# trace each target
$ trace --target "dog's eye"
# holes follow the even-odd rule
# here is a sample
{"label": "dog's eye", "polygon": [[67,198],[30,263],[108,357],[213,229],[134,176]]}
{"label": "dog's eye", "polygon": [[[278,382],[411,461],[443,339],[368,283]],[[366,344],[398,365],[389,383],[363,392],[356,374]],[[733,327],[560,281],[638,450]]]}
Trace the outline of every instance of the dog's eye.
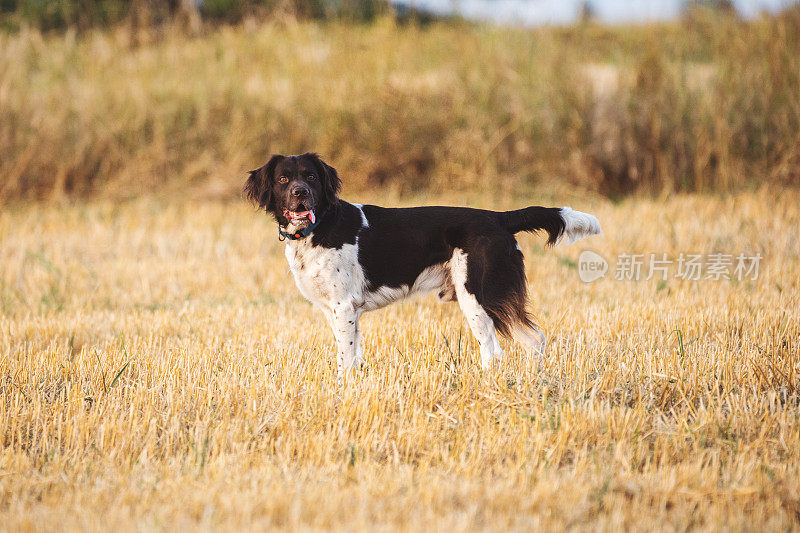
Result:
{"label": "dog's eye", "polygon": [[308,175],[308,180],[312,181],[316,179],[315,175],[311,174]]}
{"label": "dog's eye", "polygon": [[280,176],[279,178],[279,182],[283,184],[287,183],[288,182],[288,178],[285,176]]}

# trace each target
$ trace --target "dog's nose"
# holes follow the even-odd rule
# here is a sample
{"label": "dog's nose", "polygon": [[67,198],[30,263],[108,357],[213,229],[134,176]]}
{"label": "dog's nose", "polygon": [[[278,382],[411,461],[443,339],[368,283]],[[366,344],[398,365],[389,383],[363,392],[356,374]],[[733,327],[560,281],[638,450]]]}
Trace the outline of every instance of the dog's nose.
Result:
{"label": "dog's nose", "polygon": [[291,190],[291,195],[300,198],[306,197],[310,195],[310,191],[308,187],[301,185],[295,185]]}

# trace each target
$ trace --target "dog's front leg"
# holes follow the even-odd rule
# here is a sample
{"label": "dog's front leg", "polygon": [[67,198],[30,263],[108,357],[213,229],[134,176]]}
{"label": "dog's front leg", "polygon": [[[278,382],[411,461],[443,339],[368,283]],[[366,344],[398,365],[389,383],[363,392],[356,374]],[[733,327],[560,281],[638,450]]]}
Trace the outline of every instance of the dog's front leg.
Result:
{"label": "dog's front leg", "polygon": [[347,373],[351,371],[359,364],[360,354],[358,334],[358,326],[359,314],[353,305],[348,303],[334,308],[331,314],[331,323],[336,341],[337,353],[337,380],[341,385]]}

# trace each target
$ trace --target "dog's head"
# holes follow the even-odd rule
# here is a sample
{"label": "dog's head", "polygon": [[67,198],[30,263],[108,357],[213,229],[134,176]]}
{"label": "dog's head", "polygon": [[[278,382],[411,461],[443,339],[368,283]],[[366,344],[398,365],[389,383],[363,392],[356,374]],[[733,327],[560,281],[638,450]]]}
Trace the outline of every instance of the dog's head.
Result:
{"label": "dog's head", "polygon": [[335,169],[325,163],[316,153],[306,153],[301,155],[291,156],[273,155],[265,165],[251,172],[244,187],[244,192],[247,197],[275,216],[280,225],[294,231],[304,228],[314,223],[317,217],[335,203],[341,187],[341,181]]}

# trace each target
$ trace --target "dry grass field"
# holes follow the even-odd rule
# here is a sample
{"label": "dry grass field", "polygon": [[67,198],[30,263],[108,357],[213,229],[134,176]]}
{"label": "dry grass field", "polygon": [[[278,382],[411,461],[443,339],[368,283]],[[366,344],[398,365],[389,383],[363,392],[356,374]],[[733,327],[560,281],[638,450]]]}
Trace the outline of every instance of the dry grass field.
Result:
{"label": "dry grass field", "polygon": [[[610,29],[592,24],[530,31],[463,23],[403,24],[383,15],[370,24],[298,21],[288,16],[201,28],[190,37],[167,23],[134,31],[127,25],[44,32],[25,25],[0,31],[0,530],[501,530],[512,529],[800,530],[800,59],[800,7],[749,21],[702,11],[677,23]],[[238,198],[246,171],[263,163],[267,153],[317,151],[341,171],[345,199],[393,205],[445,204],[507,209],[533,204],[568,205],[598,215],[605,233],[570,247],[544,249],[542,237],[521,236],[535,311],[550,339],[545,359],[532,361],[511,343],[503,366],[482,373],[477,348],[458,308],[426,296],[369,314],[362,321],[368,369],[338,388],[330,329],[293,286],[273,221]],[[680,254],[761,255],[758,279],[682,280],[675,277]],[[615,281],[615,265],[624,254],[666,254],[672,262],[667,280]],[[606,278],[587,284],[579,279],[579,254],[589,248],[612,263]]]}
{"label": "dry grass field", "polygon": [[[354,530],[657,529],[797,530],[800,526],[800,399],[798,395],[800,278],[800,193],[763,190],[721,197],[681,196],[661,201],[634,199],[615,204],[596,198],[568,200],[601,218],[605,234],[566,248],[543,249],[541,237],[521,237],[537,313],[551,340],[543,362],[529,361],[511,344],[506,364],[490,374],[480,372],[478,350],[455,304],[439,305],[431,295],[364,316],[363,325],[368,371],[337,389],[331,337],[323,319],[299,295],[287,270],[272,221],[243,203],[137,200],[123,203],[98,200],[70,205],[15,205],[0,211],[0,530],[134,530],[282,528],[297,530]],[[589,248],[610,259],[622,253],[761,253],[757,281],[618,281],[608,278],[584,285],[574,265],[580,251]],[[441,202],[506,208],[534,203],[567,203],[563,197],[527,196],[502,200],[464,193],[437,199]]]}

